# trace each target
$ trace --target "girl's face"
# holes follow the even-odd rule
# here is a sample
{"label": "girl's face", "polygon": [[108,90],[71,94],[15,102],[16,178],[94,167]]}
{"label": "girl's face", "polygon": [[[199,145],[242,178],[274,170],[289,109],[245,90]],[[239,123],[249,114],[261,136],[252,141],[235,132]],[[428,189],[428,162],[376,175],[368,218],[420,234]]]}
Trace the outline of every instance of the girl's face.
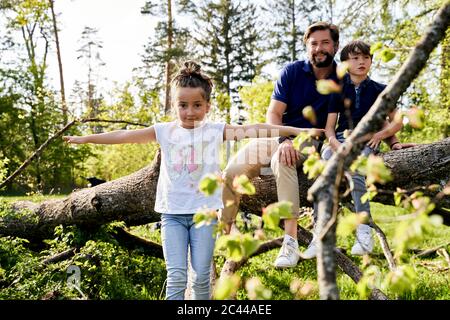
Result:
{"label": "girl's face", "polygon": [[346,62],[348,63],[348,72],[352,75],[364,77],[365,76],[369,73],[372,62],[370,55],[366,55],[361,53],[349,53],[349,58]]}
{"label": "girl's face", "polygon": [[177,117],[180,122],[180,124],[183,128],[190,129],[197,127],[204,119],[206,115],[210,109],[210,104],[205,100],[204,96],[204,92],[202,88],[179,87],[174,90],[173,101],[173,105],[176,111]]}

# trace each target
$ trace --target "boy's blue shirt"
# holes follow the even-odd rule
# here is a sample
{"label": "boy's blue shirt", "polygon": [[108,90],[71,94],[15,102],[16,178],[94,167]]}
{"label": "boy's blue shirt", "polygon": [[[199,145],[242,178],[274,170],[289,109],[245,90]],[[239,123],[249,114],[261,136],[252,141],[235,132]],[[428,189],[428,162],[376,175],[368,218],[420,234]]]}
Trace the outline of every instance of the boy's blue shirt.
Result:
{"label": "boy's blue shirt", "polygon": [[350,109],[353,125],[355,127],[366,113],[367,113],[376,100],[379,95],[387,85],[376,82],[368,77],[359,86],[359,94],[356,93],[355,87],[350,78],[349,74],[345,74],[343,81],[343,95],[339,94],[333,94],[330,99],[330,103],[328,109],[329,113],[339,113],[338,126],[335,132],[342,132],[347,129],[350,129],[347,117],[345,115],[344,99],[350,99],[351,102]]}
{"label": "boy's blue shirt", "polygon": [[[323,95],[317,92],[316,85],[317,80],[314,74],[310,61],[297,61],[287,64],[280,73],[280,77],[276,82],[271,98],[278,101],[286,103],[287,107],[282,117],[282,123],[285,125],[303,128],[325,128],[329,105],[330,95]],[[302,116],[302,109],[307,106],[312,106],[315,112],[317,120],[317,124],[315,126]],[[333,60],[333,71],[328,78],[337,81],[336,70],[336,64]]]}

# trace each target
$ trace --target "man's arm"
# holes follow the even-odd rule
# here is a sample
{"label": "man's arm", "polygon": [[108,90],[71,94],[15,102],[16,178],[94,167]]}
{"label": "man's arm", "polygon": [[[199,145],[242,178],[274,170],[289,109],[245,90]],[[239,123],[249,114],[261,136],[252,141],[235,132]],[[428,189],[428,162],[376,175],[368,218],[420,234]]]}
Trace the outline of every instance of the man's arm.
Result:
{"label": "man's arm", "polygon": [[271,101],[268,109],[266,115],[266,122],[270,124],[277,125],[282,125],[282,117],[287,107],[287,105],[283,102],[272,99],[271,100]]}

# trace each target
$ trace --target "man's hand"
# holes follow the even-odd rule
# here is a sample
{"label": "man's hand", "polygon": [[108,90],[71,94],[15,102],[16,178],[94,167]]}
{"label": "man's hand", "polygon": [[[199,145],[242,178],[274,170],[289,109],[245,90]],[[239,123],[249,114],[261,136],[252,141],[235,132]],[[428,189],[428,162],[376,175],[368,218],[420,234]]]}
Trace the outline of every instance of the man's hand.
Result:
{"label": "man's hand", "polygon": [[290,166],[294,166],[299,159],[299,155],[297,151],[294,148],[291,140],[287,139],[280,144],[278,148],[279,160],[279,162],[283,164],[284,165]]}

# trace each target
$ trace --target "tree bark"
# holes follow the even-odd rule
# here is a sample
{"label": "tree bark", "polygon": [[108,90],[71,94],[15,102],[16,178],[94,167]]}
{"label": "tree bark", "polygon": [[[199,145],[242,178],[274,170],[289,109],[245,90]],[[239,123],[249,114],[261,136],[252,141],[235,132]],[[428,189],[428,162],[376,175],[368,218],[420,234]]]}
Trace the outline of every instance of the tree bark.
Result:
{"label": "tree bark", "polygon": [[[28,209],[29,213],[21,215],[13,214],[0,217],[0,236],[17,236],[32,240],[52,237],[54,228],[59,225],[68,225],[75,224],[92,228],[113,221],[124,220],[129,226],[140,225],[160,220],[160,215],[154,211],[154,205],[159,169],[160,158],[159,153],[150,165],[128,176],[93,187],[75,191],[66,198],[59,200],[50,200],[37,204],[29,202],[16,202],[12,208],[16,213],[22,209]],[[395,180],[383,188],[395,191],[396,187],[407,189],[428,184],[438,184],[443,185],[450,179],[450,137],[441,141],[408,149],[389,152],[383,155],[386,164],[392,171]],[[261,209],[277,201],[275,178],[271,175],[265,175],[252,180],[256,188],[256,196],[243,196],[240,206],[240,210],[261,216]],[[304,174],[300,171],[299,178],[301,204],[307,206],[306,195],[312,181],[308,181]],[[439,202],[437,208],[450,208],[450,197],[446,196]],[[392,196],[383,194],[377,198],[384,203],[393,203]],[[446,221],[450,221],[449,211],[442,211]]]}

